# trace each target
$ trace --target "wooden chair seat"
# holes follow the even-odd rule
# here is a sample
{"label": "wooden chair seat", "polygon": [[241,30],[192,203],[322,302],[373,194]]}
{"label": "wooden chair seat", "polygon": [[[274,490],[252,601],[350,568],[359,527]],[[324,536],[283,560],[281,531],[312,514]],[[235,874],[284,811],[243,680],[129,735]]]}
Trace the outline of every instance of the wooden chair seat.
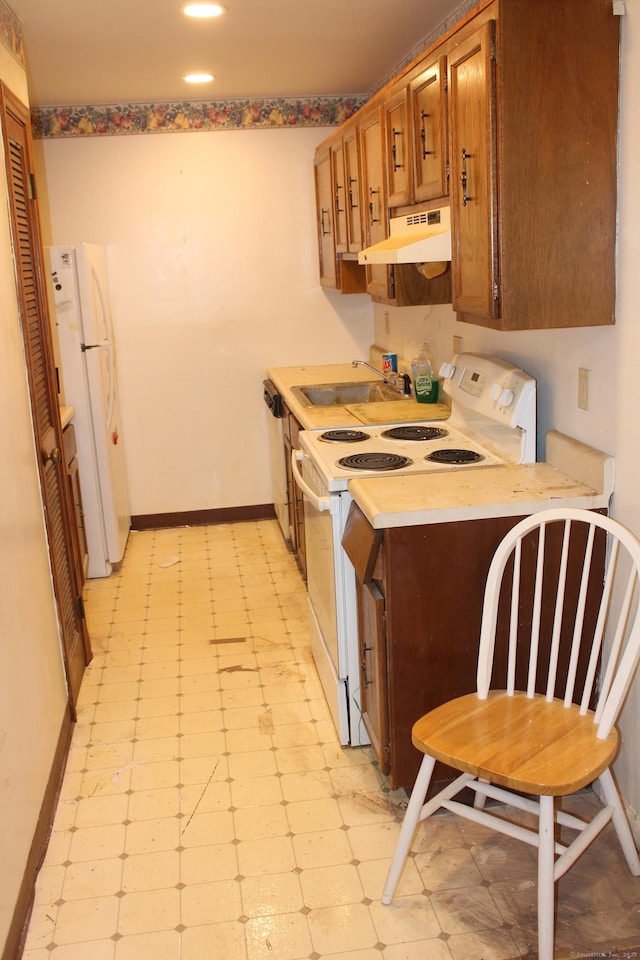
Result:
{"label": "wooden chair seat", "polygon": [[547,701],[541,694],[529,699],[523,692],[510,696],[501,691],[490,691],[487,699],[482,700],[474,693],[443,704],[418,720],[412,729],[412,742],[416,748],[458,770],[525,793],[562,796],[583,788],[599,776],[615,758],[619,744],[618,730],[614,728],[606,739],[598,739],[593,711],[581,716],[577,705],[564,706],[560,700]]}

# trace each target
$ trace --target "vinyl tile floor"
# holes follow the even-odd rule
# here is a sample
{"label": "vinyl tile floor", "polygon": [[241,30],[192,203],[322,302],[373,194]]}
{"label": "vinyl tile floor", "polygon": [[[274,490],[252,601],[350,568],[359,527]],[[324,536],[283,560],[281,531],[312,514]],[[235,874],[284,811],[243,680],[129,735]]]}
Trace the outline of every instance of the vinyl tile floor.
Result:
{"label": "vinyl tile floor", "polygon": [[[23,960],[473,960],[535,956],[535,860],[530,848],[444,813],[421,827],[392,906],[382,906],[379,898],[402,818],[402,794],[391,794],[368,749],[340,747],[310,654],[305,587],[275,521],[131,533],[122,567],[109,578],[87,583],[86,603],[94,653],[80,692],[79,714],[47,855],[39,876]],[[556,943],[559,957],[614,956],[640,956],[640,879],[631,878],[609,827],[560,883]],[[595,798],[585,792],[576,805],[592,808]]]}

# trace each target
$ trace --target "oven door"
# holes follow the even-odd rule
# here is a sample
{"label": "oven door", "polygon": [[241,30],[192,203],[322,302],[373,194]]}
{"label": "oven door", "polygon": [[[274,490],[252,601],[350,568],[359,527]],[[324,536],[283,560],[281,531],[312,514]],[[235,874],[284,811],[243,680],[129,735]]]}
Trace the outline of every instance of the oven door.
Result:
{"label": "oven door", "polygon": [[340,493],[329,493],[310,459],[299,451],[293,451],[292,458],[293,476],[304,495],[305,531],[307,558],[307,584],[310,613],[311,648],[318,673],[341,744],[350,743],[349,727],[348,686],[344,653],[342,649],[344,641],[344,599],[342,586],[343,578],[340,563],[342,558],[340,519]]}

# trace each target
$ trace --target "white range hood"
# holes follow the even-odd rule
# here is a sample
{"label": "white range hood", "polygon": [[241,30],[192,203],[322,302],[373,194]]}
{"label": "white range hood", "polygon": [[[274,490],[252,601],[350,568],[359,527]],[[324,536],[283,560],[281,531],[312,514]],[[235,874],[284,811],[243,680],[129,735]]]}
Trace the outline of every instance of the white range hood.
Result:
{"label": "white range hood", "polygon": [[359,264],[381,264],[443,262],[451,260],[450,206],[446,206],[438,209],[411,214],[391,219],[390,224],[390,237],[359,252],[358,257]]}

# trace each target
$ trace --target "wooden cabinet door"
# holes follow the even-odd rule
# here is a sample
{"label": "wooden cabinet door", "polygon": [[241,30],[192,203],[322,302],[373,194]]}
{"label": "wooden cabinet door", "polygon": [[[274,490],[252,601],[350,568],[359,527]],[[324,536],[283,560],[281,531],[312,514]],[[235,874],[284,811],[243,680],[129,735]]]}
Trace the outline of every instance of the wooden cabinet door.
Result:
{"label": "wooden cabinet door", "polygon": [[80,484],[76,437],[74,424],[70,423],[63,429],[63,438],[64,460],[74,514],[75,523],[73,531],[74,535],[74,549],[76,560],[76,571],[79,588],[82,590],[87,575],[89,558],[83,505]]}
{"label": "wooden cabinet door", "polygon": [[348,252],[355,253],[362,249],[362,225],[361,221],[362,211],[360,199],[360,162],[357,132],[356,126],[354,124],[351,131],[344,136],[343,146],[344,150],[346,189],[346,207]]}
{"label": "wooden cabinet door", "polygon": [[63,452],[63,442],[55,381],[54,364],[43,274],[38,210],[33,192],[34,180],[29,111],[7,88],[0,84],[0,111],[3,134],[18,295],[34,429],[54,589],[58,609],[64,660],[72,711],[75,718],[75,705],[86,665],[92,657],[76,569],[73,542],[73,510],[70,498]]}
{"label": "wooden cabinet door", "polygon": [[[361,121],[359,127],[361,159],[362,190],[364,237],[364,245],[368,247],[385,239],[387,235],[387,206],[385,176],[383,127],[380,109],[376,108],[368,113]],[[367,291],[373,298],[388,299],[390,295],[389,284],[389,270],[386,264],[366,264]]]}
{"label": "wooden cabinet door", "polygon": [[456,312],[485,319],[499,317],[499,299],[497,249],[497,201],[495,87],[493,63],[494,21],[488,21],[476,32],[458,46],[449,58],[448,85],[450,135],[450,184],[452,215],[452,252],[453,308]]}
{"label": "wooden cabinet door", "polygon": [[387,174],[388,196],[388,206],[392,208],[412,203],[411,178],[411,158],[409,112],[408,104],[409,92],[406,86],[400,91],[388,99],[384,106],[385,132],[385,155]]}
{"label": "wooden cabinet door", "polygon": [[446,57],[440,57],[411,82],[411,103],[414,199],[418,202],[446,196],[449,190],[447,171],[447,68]]}
{"label": "wooden cabinet door", "polygon": [[320,267],[320,284],[326,286],[337,287],[336,256],[333,217],[333,208],[334,200],[332,186],[331,161],[331,151],[328,150],[316,158],[314,170],[315,176],[318,240]]}
{"label": "wooden cabinet door", "polygon": [[343,143],[341,139],[331,147],[331,167],[334,203],[334,248],[336,252],[341,253],[347,252],[348,248],[347,217],[347,197]]}
{"label": "wooden cabinet door", "polygon": [[357,582],[360,661],[361,703],[364,723],[381,770],[385,774],[389,774],[390,766],[388,692],[388,681],[386,661],[386,644],[385,599],[374,580],[366,583]]}

